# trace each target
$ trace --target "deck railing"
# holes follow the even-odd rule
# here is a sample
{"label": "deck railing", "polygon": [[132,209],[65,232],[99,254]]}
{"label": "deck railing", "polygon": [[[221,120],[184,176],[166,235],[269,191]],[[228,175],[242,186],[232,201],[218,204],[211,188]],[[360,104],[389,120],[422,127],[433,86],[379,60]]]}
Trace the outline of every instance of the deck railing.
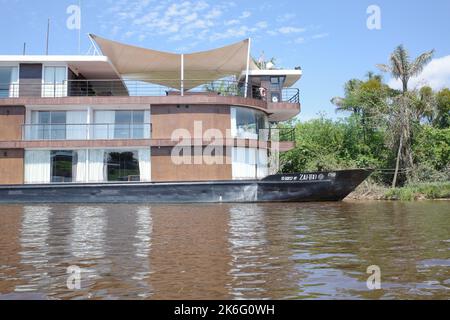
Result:
{"label": "deck railing", "polygon": [[[136,124],[104,123],[106,124],[26,124],[22,126],[23,141],[36,141],[95,140],[126,140],[151,139],[152,134],[152,124],[148,123]],[[295,142],[295,137],[296,129],[292,127],[286,127],[284,128],[278,128],[260,129],[255,133],[248,132],[244,135],[238,135],[237,138],[248,139],[256,139],[264,141]]]}
{"label": "deck railing", "polygon": [[151,137],[152,126],[150,123],[132,124],[134,123],[123,124],[117,123],[111,124],[106,124],[27,124],[22,126],[23,141],[37,141],[41,140],[45,141],[64,140],[122,140],[150,139]]}
{"label": "deck railing", "polygon": [[[37,97],[49,97],[47,98],[90,96],[134,96],[143,97],[152,96],[209,95],[232,96],[244,97],[245,93],[245,86],[243,82],[228,80],[218,80],[214,81],[202,80],[164,80],[152,79],[147,81],[129,80],[69,80],[59,83],[22,83],[0,84],[0,98]],[[281,102],[299,103],[299,90],[295,88],[285,88],[281,90]],[[247,91],[248,98],[260,99],[262,100],[269,99],[269,97],[261,95],[259,88],[255,88]]]}
{"label": "deck railing", "polygon": [[272,141],[285,142],[295,142],[296,131],[296,127],[284,127],[280,128],[270,128],[270,136]]}

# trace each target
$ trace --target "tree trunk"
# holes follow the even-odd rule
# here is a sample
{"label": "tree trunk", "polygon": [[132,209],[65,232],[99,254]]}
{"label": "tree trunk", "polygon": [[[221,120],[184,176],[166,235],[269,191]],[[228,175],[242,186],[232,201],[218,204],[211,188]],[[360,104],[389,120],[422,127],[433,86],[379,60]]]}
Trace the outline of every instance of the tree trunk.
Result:
{"label": "tree trunk", "polygon": [[403,94],[405,94],[408,90],[408,80],[406,79],[402,79],[403,90]]}
{"label": "tree trunk", "polygon": [[396,161],[396,165],[395,169],[394,176],[392,184],[392,188],[394,188],[396,187],[397,179],[399,168],[400,162],[401,152],[403,145],[403,132],[401,132],[399,144],[398,153]]}

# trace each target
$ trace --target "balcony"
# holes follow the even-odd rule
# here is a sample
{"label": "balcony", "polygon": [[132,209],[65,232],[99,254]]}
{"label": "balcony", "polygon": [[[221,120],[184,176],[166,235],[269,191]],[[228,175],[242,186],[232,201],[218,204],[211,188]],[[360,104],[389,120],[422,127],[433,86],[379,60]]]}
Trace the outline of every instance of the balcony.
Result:
{"label": "balcony", "polygon": [[270,129],[270,133],[271,141],[279,143],[278,148],[279,146],[279,151],[282,152],[288,151],[294,149],[296,145],[296,128],[294,127],[285,127],[283,128],[272,128]]}
{"label": "balcony", "polygon": [[[213,96],[226,96],[245,97],[245,83],[236,81],[220,80],[210,82],[203,80],[161,80],[154,79],[146,81],[126,80],[69,80],[62,83],[0,84],[0,99],[5,98],[41,97],[46,98],[77,97],[147,97],[180,96],[202,95]],[[278,98],[272,102],[299,103],[299,89],[295,88],[284,88],[275,92],[268,92],[267,88],[260,88],[256,86],[249,86],[247,93],[247,98],[262,100],[267,100],[275,94]],[[157,85],[158,81],[167,85]]]}
{"label": "balcony", "polygon": [[148,123],[144,123],[142,124],[27,124],[22,126],[22,131],[23,141],[69,141],[98,140],[134,140],[151,139],[152,124]]}

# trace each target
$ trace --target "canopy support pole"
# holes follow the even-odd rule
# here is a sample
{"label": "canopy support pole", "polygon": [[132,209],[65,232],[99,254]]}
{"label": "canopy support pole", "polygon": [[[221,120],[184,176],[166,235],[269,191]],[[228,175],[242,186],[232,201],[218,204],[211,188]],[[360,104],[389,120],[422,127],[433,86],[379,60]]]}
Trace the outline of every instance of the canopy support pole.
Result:
{"label": "canopy support pole", "polygon": [[250,58],[251,42],[251,38],[249,38],[248,41],[248,45],[247,60],[246,71],[245,84],[245,88],[244,95],[246,99],[248,96],[248,92],[249,76]]}
{"label": "canopy support pole", "polygon": [[181,96],[184,96],[184,54],[181,54]]}
{"label": "canopy support pole", "polygon": [[[92,35],[90,34],[88,34],[88,37],[91,43],[91,47],[93,48],[93,54],[94,56],[99,55],[100,55],[100,52],[97,47],[96,44],[95,40],[94,40]],[[89,54],[90,52],[90,47],[88,53]]]}

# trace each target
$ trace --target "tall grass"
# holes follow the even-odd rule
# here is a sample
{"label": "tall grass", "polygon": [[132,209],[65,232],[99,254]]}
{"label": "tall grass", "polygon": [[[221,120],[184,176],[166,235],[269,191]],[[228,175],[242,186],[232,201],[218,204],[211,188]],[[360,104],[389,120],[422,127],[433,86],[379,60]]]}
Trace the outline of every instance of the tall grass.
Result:
{"label": "tall grass", "polygon": [[450,182],[443,182],[441,183],[424,183],[409,185],[401,188],[387,189],[383,197],[387,200],[399,200],[408,201],[422,199],[450,199]]}

